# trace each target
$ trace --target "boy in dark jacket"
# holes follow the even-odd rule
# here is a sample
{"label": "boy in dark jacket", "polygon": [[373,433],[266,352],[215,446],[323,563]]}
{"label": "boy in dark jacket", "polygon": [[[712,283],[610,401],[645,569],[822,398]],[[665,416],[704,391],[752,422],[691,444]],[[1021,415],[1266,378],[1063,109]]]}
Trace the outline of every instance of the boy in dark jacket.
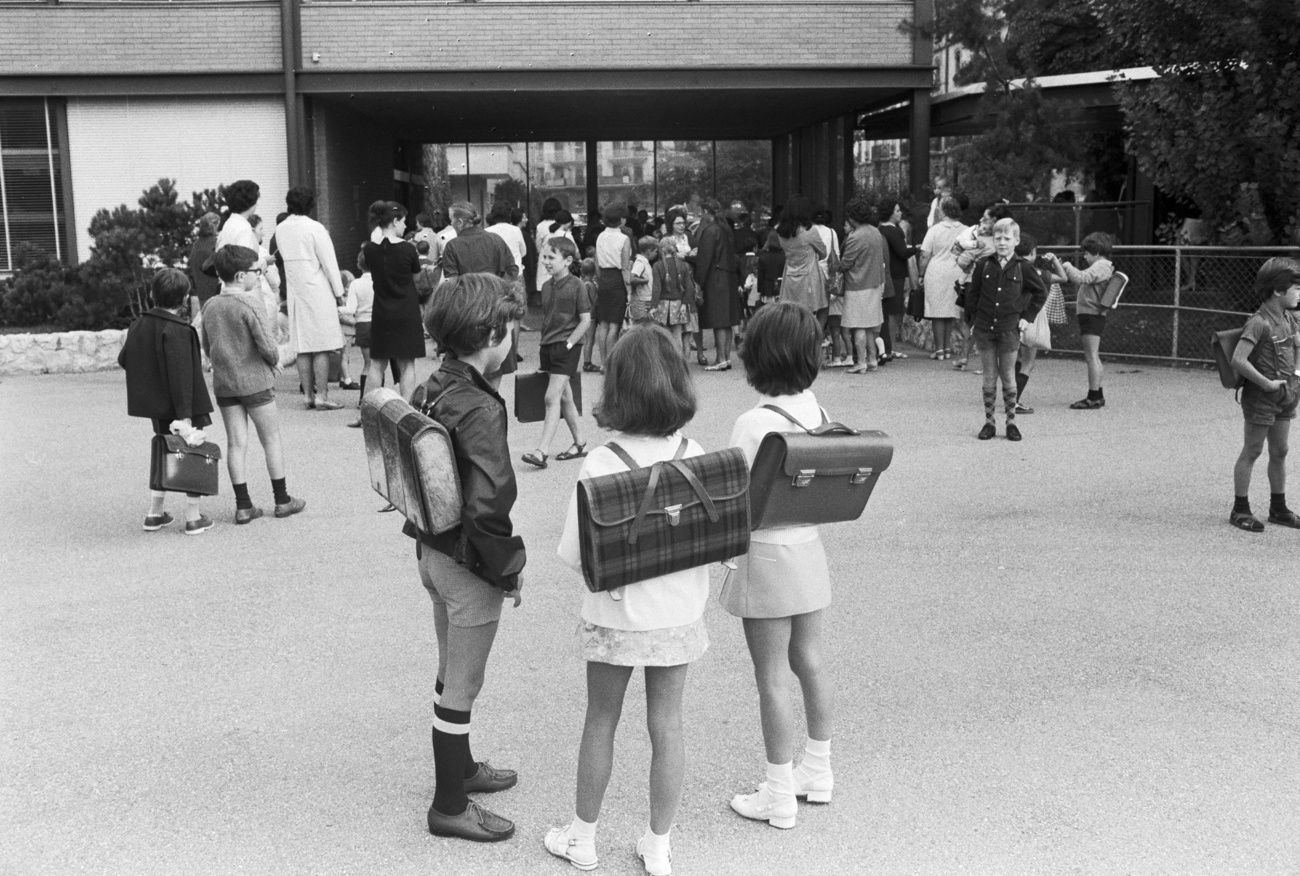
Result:
{"label": "boy in dark jacket", "polygon": [[[144,313],[129,329],[117,362],[126,370],[128,415],[151,419],[155,435],[170,435],[175,422],[179,434],[187,435],[210,424],[213,408],[203,376],[198,336],[193,327],[178,314],[191,293],[190,281],[183,271],[165,267],[155,274],[151,283],[151,296],[154,308]],[[174,521],[164,509],[166,491],[151,490],[151,504],[143,525],[144,531],[157,531]],[[198,494],[187,494],[185,534],[198,535],[213,525],[213,521],[199,512]]]}
{"label": "boy in dark jacket", "polygon": [[976,261],[965,300],[966,319],[972,326],[981,357],[983,373],[983,397],[986,421],[978,436],[981,441],[991,439],[996,433],[994,412],[996,403],[997,383],[1001,378],[1008,441],[1020,441],[1022,436],[1015,422],[1017,396],[1015,367],[1020,341],[1020,332],[1031,324],[1046,301],[1047,290],[1036,268],[1025,258],[1015,254],[1014,250],[1020,239],[1019,226],[1013,219],[999,219],[993,226],[994,253]]}

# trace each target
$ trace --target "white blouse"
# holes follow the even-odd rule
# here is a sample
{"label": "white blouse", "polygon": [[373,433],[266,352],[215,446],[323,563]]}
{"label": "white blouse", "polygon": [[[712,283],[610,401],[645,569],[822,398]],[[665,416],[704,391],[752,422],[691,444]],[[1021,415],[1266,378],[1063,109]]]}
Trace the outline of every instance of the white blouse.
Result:
{"label": "white blouse", "polygon": [[[742,450],[751,469],[762,439],[770,432],[798,432],[799,428],[777,413],[761,408],[768,404],[781,408],[810,429],[822,424],[823,411],[810,389],[796,395],[770,396],[760,394],[757,406],[737,418],[729,444]],[[758,530],[752,533],[751,540],[768,544],[793,544],[811,541],[818,537],[819,531],[816,525],[798,526]]]}

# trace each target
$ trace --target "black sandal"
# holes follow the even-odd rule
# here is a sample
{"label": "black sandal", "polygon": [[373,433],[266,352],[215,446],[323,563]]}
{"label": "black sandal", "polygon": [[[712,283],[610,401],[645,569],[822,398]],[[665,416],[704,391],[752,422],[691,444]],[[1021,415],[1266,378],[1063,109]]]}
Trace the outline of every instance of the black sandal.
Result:
{"label": "black sandal", "polygon": [[571,450],[567,450],[556,455],[557,461],[566,461],[578,458],[584,457],[588,454],[585,448],[587,443],[580,443],[574,442],[570,447],[576,448],[576,452],[571,452]]}
{"label": "black sandal", "polygon": [[523,461],[540,469],[544,469],[548,467],[547,459],[547,455],[543,453],[539,455],[534,452],[528,452],[521,457]]}
{"label": "black sandal", "polygon": [[1246,512],[1232,512],[1230,516],[1230,524],[1235,527],[1248,532],[1258,533],[1263,532],[1265,528],[1264,524],[1251,514]]}
{"label": "black sandal", "polygon": [[1300,516],[1289,509],[1276,513],[1270,511],[1267,519],[1269,523],[1279,525],[1300,529]]}
{"label": "black sandal", "polygon": [[1102,398],[1095,399],[1085,398],[1071,404],[1069,409],[1079,410],[1098,409],[1104,407],[1106,399]]}

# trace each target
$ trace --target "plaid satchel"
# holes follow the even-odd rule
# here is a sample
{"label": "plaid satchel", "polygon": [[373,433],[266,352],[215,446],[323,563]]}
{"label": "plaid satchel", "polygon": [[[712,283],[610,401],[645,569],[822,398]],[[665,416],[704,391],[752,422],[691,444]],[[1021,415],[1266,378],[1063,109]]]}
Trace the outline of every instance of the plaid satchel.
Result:
{"label": "plaid satchel", "polygon": [[748,553],[750,540],[749,475],[745,457],[738,447],[684,459],[687,443],[684,437],[673,459],[641,468],[623,448],[612,442],[607,445],[628,467],[629,471],[583,479],[578,482],[578,515],[581,558],[585,584],[594,593],[731,558]]}

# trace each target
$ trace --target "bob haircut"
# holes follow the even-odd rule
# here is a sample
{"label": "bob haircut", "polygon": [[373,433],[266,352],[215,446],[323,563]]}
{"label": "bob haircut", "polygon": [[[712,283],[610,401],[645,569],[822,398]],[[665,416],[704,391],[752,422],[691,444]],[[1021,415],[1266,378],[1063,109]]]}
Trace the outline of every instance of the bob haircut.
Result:
{"label": "bob haircut", "polygon": [[1285,257],[1271,257],[1260,268],[1255,281],[1255,289],[1266,301],[1276,293],[1284,293],[1293,285],[1300,284],[1300,261]]}
{"label": "bob haircut", "polygon": [[962,212],[962,208],[960,202],[956,197],[949,196],[942,199],[940,203],[940,210],[944,217],[955,220],[960,218]]}
{"label": "bob haircut", "polygon": [[859,198],[855,198],[848,203],[846,207],[847,218],[859,225],[875,224],[875,212],[872,206],[867,200]]}
{"label": "bob haircut", "polygon": [[780,237],[777,231],[772,230],[767,233],[765,249],[773,251],[781,251]]}
{"label": "bob haircut", "polygon": [[256,182],[244,179],[233,182],[224,189],[224,195],[227,206],[231,213],[242,213],[255,206],[260,198],[260,188]]}
{"label": "bob haircut", "polygon": [[782,238],[791,239],[795,237],[800,229],[810,229],[813,223],[813,205],[810,199],[801,195],[793,199],[783,209],[780,221],[775,229]]}
{"label": "bob haircut", "polygon": [[1105,257],[1110,255],[1112,247],[1111,237],[1103,232],[1092,232],[1086,236],[1081,242],[1081,248],[1086,252],[1095,255]]}
{"label": "bob haircut", "polygon": [[260,256],[255,250],[242,246],[230,244],[220,248],[214,255],[213,264],[220,279],[224,282],[229,283],[234,281],[235,276],[252,268],[259,260]]}
{"label": "bob haircut", "polygon": [[151,280],[150,293],[152,301],[155,307],[170,309],[175,309],[185,302],[191,294],[191,287],[190,280],[184,271],[176,268],[162,268],[155,273]]}
{"label": "bob haircut", "polygon": [[469,355],[497,341],[505,334],[508,322],[524,317],[526,310],[526,303],[522,293],[514,291],[513,286],[495,275],[484,273],[469,273],[446,279],[438,285],[426,310],[424,324],[430,335],[439,346],[461,355]]}
{"label": "bob haircut", "polygon": [[290,189],[286,196],[286,203],[287,211],[293,215],[308,215],[315,206],[316,200],[316,194],[312,188],[304,186],[299,186]]}
{"label": "bob haircut", "polygon": [[689,226],[689,221],[684,210],[677,208],[672,208],[667,211],[664,223],[667,230],[667,234],[671,235],[674,234],[673,227],[677,218],[681,218],[684,224],[684,228]]}
{"label": "bob haircut", "polygon": [[578,260],[579,252],[577,246],[571,239],[561,236],[547,238],[544,244],[544,248],[550,248],[563,258],[567,258],[576,261]]}
{"label": "bob haircut", "polygon": [[563,208],[563,204],[555,197],[549,197],[542,203],[540,216],[540,220],[546,220],[551,219]]}
{"label": "bob haircut", "polygon": [[697,406],[695,389],[676,340],[664,328],[654,325],[637,325],[622,335],[609,354],[600,402],[593,408],[597,424],[603,428],[630,434],[666,438],[678,431],[695,416]]}
{"label": "bob haircut", "polygon": [[1014,250],[1016,255],[1027,258],[1037,247],[1037,240],[1034,235],[1027,231],[1020,234],[1020,240]]}
{"label": "bob haircut", "polygon": [[608,227],[618,227],[622,221],[628,217],[627,209],[622,203],[613,203],[605,207],[602,213],[602,223]]}
{"label": "bob haircut", "polygon": [[749,384],[763,394],[772,396],[795,395],[809,388],[817,377],[821,362],[821,345],[822,331],[813,312],[803,305],[792,302],[777,302],[763,307],[752,317],[747,327],[745,343],[740,354]]}

